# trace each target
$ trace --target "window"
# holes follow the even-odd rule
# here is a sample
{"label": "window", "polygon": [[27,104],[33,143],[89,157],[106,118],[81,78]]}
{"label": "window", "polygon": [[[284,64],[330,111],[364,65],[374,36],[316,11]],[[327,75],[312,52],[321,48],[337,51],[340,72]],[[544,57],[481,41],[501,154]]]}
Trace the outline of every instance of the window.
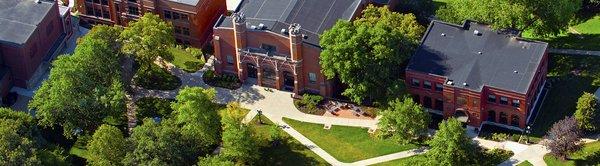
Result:
{"label": "window", "polygon": [[511,126],[519,127],[520,121],[520,119],[518,115],[512,115],[511,118]]}
{"label": "window", "polygon": [[86,7],[86,14],[89,15],[94,15],[93,8],[91,7]]}
{"label": "window", "polygon": [[93,4],[94,3],[100,4],[100,0],[93,0]]}
{"label": "window", "polygon": [[108,5],[108,0],[101,0],[101,4],[104,5]]}
{"label": "window", "polygon": [[137,3],[137,0],[129,0],[127,1]]}
{"label": "window", "polygon": [[507,124],[508,118],[507,114],[503,112],[500,112],[499,119],[499,123],[503,124]]}
{"label": "window", "polygon": [[500,104],[507,105],[508,103],[508,98],[506,97],[500,97]]}
{"label": "window", "polygon": [[261,48],[265,50],[269,53],[272,52],[276,52],[276,47],[272,45],[267,44],[263,44],[262,43]]}
{"label": "window", "polygon": [[188,15],[186,14],[181,14],[181,20],[184,21],[188,21]]}
{"label": "window", "polygon": [[170,11],[164,10],[163,13],[165,14],[163,14],[166,19],[171,19],[172,17],[171,18],[172,13]]}
{"label": "window", "polygon": [[176,12],[173,12],[172,15],[174,16],[171,18],[175,20],[180,19],[180,14]]}
{"label": "window", "polygon": [[181,34],[181,27],[177,26],[174,26],[174,33],[179,34]]}
{"label": "window", "polygon": [[46,32],[46,36],[48,36],[53,32],[54,28],[54,21],[51,21],[47,26]]}
{"label": "window", "polygon": [[414,102],[418,104],[421,104],[420,96],[418,95],[413,95],[412,97]]}
{"label": "window", "polygon": [[443,85],[441,84],[436,84],[435,89],[435,91],[442,92],[443,90]]}
{"label": "window", "polygon": [[234,64],[234,61],[233,56],[229,55],[228,56],[227,54],[226,59],[227,64],[232,65]]}
{"label": "window", "polygon": [[315,73],[308,73],[309,78],[309,82],[312,83],[316,83],[317,79],[317,77]]}
{"label": "window", "polygon": [[517,99],[513,100],[512,101],[512,106],[518,108],[520,107],[520,100],[515,100]]}
{"label": "window", "polygon": [[495,103],[496,103],[496,96],[494,95],[488,95],[488,102]]}
{"label": "window", "polygon": [[411,85],[417,87],[421,86],[420,85],[420,81],[416,79],[412,79],[412,81]]}
{"label": "window", "polygon": [[92,2],[92,0],[86,0],[86,2]]}
{"label": "window", "polygon": [[432,87],[432,86],[431,82],[427,81],[424,81],[424,85],[423,85],[425,89],[426,89],[430,90]]}
{"label": "window", "polygon": [[132,15],[139,15],[139,9],[137,7],[133,6],[129,6],[128,9],[128,13]]}
{"label": "window", "polygon": [[110,18],[110,16],[108,11],[103,11],[102,14],[103,12],[102,16],[103,14],[103,18],[111,19]]}
{"label": "window", "polygon": [[121,11],[120,10],[119,3],[115,3],[114,5],[117,12]]}
{"label": "window", "polygon": [[182,34],[188,36],[190,35],[190,29],[188,28],[183,27],[182,30]]}
{"label": "window", "polygon": [[95,16],[97,17],[101,17],[102,15],[101,11],[99,9],[95,9],[94,12]]}

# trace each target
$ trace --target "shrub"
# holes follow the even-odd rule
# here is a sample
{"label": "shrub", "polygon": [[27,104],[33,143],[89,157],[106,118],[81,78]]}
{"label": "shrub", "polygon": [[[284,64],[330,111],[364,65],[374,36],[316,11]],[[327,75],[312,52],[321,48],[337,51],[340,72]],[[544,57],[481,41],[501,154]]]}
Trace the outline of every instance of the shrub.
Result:
{"label": "shrub", "polygon": [[323,100],[323,97],[318,95],[306,94],[304,94],[302,100],[301,100],[304,105],[307,105],[305,106],[309,108],[307,109],[316,109],[318,104]]}
{"label": "shrub", "polygon": [[205,82],[206,83],[212,86],[225,88],[230,89],[236,89],[240,87],[241,86],[241,82],[240,81],[236,75],[225,74],[219,75],[215,74],[214,71],[210,70],[204,73],[203,78]]}
{"label": "shrub", "polygon": [[483,158],[477,161],[481,162],[480,165],[495,165],[499,164],[508,159],[514,154],[512,151],[502,150],[504,149],[496,149],[487,150],[483,151],[482,157]]}
{"label": "shrub", "polygon": [[510,136],[508,134],[502,133],[492,133],[492,137],[491,139],[495,141],[504,141],[508,140]]}
{"label": "shrub", "polygon": [[136,113],[137,119],[151,118],[158,117],[168,117],[171,113],[173,110],[170,105],[175,100],[169,99],[165,99],[146,97],[148,98],[142,98],[136,101],[135,103],[137,107]]}

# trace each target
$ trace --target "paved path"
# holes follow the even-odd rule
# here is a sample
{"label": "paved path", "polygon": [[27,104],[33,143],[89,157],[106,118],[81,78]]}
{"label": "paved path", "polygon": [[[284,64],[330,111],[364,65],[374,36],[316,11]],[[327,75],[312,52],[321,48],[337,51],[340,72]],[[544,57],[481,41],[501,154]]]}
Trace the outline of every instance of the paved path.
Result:
{"label": "paved path", "polygon": [[549,52],[552,53],[560,54],[577,55],[583,55],[596,56],[600,56],[600,51],[585,50],[567,49],[549,49]]}

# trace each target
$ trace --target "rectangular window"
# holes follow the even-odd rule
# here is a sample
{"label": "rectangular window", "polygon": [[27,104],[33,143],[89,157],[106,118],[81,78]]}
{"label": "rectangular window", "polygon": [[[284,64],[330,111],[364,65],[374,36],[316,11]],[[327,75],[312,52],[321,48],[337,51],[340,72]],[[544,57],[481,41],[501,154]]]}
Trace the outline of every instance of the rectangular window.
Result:
{"label": "rectangular window", "polygon": [[133,6],[129,6],[128,9],[128,13],[132,15],[139,15],[139,9],[137,7]]}
{"label": "rectangular window", "polygon": [[115,10],[118,12],[120,12],[120,8],[119,3],[115,3],[114,6],[115,6]]}
{"label": "rectangular window", "polygon": [[182,30],[182,34],[188,36],[190,35],[190,29],[185,27],[183,27]]}
{"label": "rectangular window", "polygon": [[426,89],[430,90],[432,87],[432,86],[431,82],[427,81],[424,81],[424,85],[423,85],[425,89]]}
{"label": "rectangular window", "polygon": [[171,18],[172,13],[170,11],[164,10],[163,12],[165,13],[163,14],[166,20],[167,19],[171,19],[172,17]]}
{"label": "rectangular window", "polygon": [[111,19],[110,18],[110,16],[108,11],[104,11],[102,12],[103,14],[103,18]]}
{"label": "rectangular window", "polygon": [[226,59],[227,64],[232,65],[234,64],[234,61],[233,56],[229,55],[228,56],[227,54]]}
{"label": "rectangular window", "polygon": [[189,46],[190,45],[190,41],[188,40],[184,40],[183,43],[184,45]]}
{"label": "rectangular window", "polygon": [[173,14],[173,19],[176,20],[180,19],[180,14],[176,12],[171,13]]}
{"label": "rectangular window", "polygon": [[181,20],[184,21],[188,21],[188,15],[186,14],[181,14]]}
{"label": "rectangular window", "polygon": [[512,106],[518,108],[520,107],[520,100],[515,100],[517,99],[513,100],[512,101]]}
{"label": "rectangular window", "polygon": [[495,103],[496,103],[496,96],[494,95],[489,95],[488,98],[488,102]]}
{"label": "rectangular window", "polygon": [[177,26],[174,26],[174,33],[179,34],[183,33],[181,31],[181,27]]}
{"label": "rectangular window", "polygon": [[101,10],[96,10],[98,9],[94,10],[94,13],[96,17],[101,17],[102,15]]}
{"label": "rectangular window", "polygon": [[308,73],[309,78],[309,82],[312,83],[316,83],[317,79],[317,77],[315,73]]}
{"label": "rectangular window", "polygon": [[506,97],[500,97],[500,102],[498,103],[505,105],[509,104],[508,103],[508,98]]}
{"label": "rectangular window", "polygon": [[101,4],[104,5],[108,5],[108,0],[101,0]]}
{"label": "rectangular window", "polygon": [[137,0],[129,0],[127,1],[137,3]]}
{"label": "rectangular window", "polygon": [[441,84],[436,84],[435,89],[435,91],[442,92],[443,90],[443,85]]}
{"label": "rectangular window", "polygon": [[276,52],[276,50],[277,50],[275,46],[267,44],[262,44],[261,47],[263,49],[270,53],[271,52]]}
{"label": "rectangular window", "polygon": [[411,85],[416,87],[420,87],[420,81],[416,79],[412,79],[412,81]]}
{"label": "rectangular window", "polygon": [[93,3],[100,4],[100,0],[93,0]]}
{"label": "rectangular window", "polygon": [[86,14],[89,15],[94,15],[93,8],[91,7],[86,7]]}

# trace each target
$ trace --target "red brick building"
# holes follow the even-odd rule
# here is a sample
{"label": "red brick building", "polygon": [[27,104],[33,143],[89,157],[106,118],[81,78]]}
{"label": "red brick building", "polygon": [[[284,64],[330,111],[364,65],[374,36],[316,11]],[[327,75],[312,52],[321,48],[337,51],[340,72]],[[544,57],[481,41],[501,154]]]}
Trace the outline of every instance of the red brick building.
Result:
{"label": "red brick building", "polygon": [[337,20],[351,20],[358,16],[365,6],[373,1],[369,0],[350,0],[340,1],[318,0],[243,0],[233,16],[223,17],[215,25],[213,38],[214,54],[216,59],[215,70],[218,74],[230,74],[237,75],[244,82],[254,82],[262,86],[291,91],[297,94],[308,92],[320,94],[324,96],[332,96],[335,90],[333,81],[327,80],[321,72],[319,61],[321,49],[319,45],[319,35],[334,25]]}
{"label": "red brick building", "polygon": [[[0,4],[0,96],[4,97],[12,86],[24,88],[31,88],[43,71],[42,63],[48,65],[62,47],[66,38],[72,34],[71,30],[69,9],[64,7],[59,8],[56,2],[45,0],[2,0]],[[68,25],[68,28],[63,27]]]}
{"label": "red brick building", "polygon": [[540,103],[539,98],[545,84],[547,71],[548,58],[546,49],[548,44],[543,42],[531,41],[520,38],[518,33],[492,30],[489,26],[466,20],[463,25],[456,25],[433,20],[429,26],[416,53],[411,59],[406,70],[406,82],[409,93],[413,95],[414,100],[433,112],[441,113],[445,117],[455,116],[464,119],[469,125],[478,127],[483,123],[499,124],[506,127],[512,126],[523,129],[527,124],[529,119]]}
{"label": "red brick building", "polygon": [[181,44],[190,45],[196,47],[201,47],[210,39],[213,26],[220,16],[226,12],[226,4],[225,0],[77,0],[78,10],[81,14],[80,17],[83,22],[87,22],[93,24],[98,24],[121,25],[126,26],[128,22],[135,20],[147,12],[158,14],[163,19],[172,23],[174,30],[176,41]]}

